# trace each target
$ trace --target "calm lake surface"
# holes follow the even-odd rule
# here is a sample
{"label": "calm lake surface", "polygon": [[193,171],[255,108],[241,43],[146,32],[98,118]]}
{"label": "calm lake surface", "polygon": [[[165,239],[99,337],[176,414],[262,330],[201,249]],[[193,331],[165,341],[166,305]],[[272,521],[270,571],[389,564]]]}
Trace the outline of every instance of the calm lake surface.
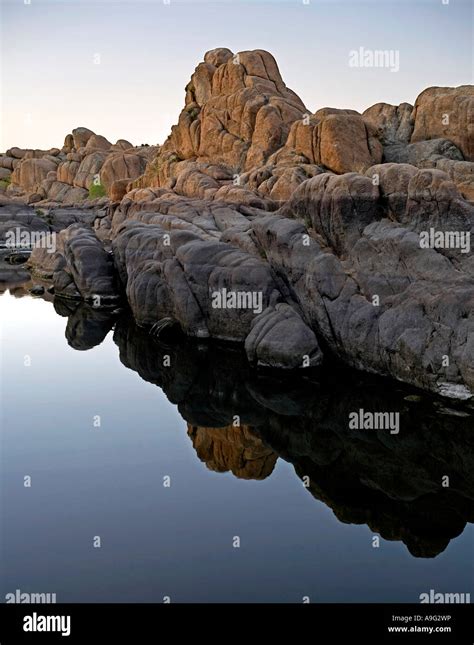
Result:
{"label": "calm lake surface", "polygon": [[[76,305],[52,303],[17,292],[17,298],[7,292],[0,296],[2,330],[1,557],[0,600],[13,591],[55,593],[59,602],[162,602],[166,595],[174,602],[301,602],[306,595],[313,602],[418,602],[421,592],[474,593],[474,426],[472,418],[424,395],[419,399],[401,386],[352,374],[290,379],[249,369],[238,350],[180,340],[164,343],[137,329],[124,314],[111,316]],[[348,412],[360,409],[400,410],[400,433],[348,430]],[[440,484],[444,474],[451,478],[447,489]],[[237,415],[242,427],[232,426]]]}

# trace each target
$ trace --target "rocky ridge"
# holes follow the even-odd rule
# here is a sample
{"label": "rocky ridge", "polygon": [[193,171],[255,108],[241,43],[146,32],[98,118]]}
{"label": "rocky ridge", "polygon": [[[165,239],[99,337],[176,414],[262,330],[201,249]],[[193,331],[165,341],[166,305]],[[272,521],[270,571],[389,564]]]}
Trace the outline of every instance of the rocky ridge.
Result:
{"label": "rocky ridge", "polygon": [[[351,110],[323,108],[311,113],[294,92],[285,86],[273,56],[261,50],[234,54],[224,47],[207,53],[186,86],[185,107],[163,146],[134,148],[123,139],[114,144],[82,127],[66,137],[63,148],[44,151],[10,149],[0,160],[4,173],[4,215],[0,210],[0,236],[21,218],[11,214],[11,201],[32,203],[46,218],[46,231],[62,230],[53,258],[42,248],[34,248],[29,264],[32,271],[49,273],[57,296],[90,300],[99,295],[102,305],[125,297],[137,322],[157,331],[176,324],[189,336],[242,342],[252,364],[291,369],[316,367],[333,357],[359,369],[395,378],[443,394],[467,399],[474,394],[474,264],[468,246],[421,244],[422,236],[437,233],[443,240],[468,241],[474,225],[474,86],[427,89],[410,105],[376,104],[361,114]],[[62,227],[57,216],[66,203],[84,213],[84,220]],[[24,216],[21,224],[27,229],[45,228],[44,217]]]}

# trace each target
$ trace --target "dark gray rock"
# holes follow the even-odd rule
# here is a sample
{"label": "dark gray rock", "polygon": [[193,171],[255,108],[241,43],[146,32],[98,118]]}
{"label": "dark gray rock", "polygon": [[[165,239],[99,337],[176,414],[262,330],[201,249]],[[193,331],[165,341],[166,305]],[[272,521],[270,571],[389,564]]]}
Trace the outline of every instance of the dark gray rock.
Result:
{"label": "dark gray rock", "polygon": [[391,105],[386,103],[378,103],[365,110],[362,115],[365,122],[373,126],[378,137],[383,146],[395,144],[409,144],[414,129],[413,106],[407,103],[403,103],[398,106]]}
{"label": "dark gray rock", "polygon": [[430,231],[468,236],[474,228],[474,205],[465,199],[447,173],[439,170],[392,163],[373,166],[363,175],[321,173],[302,183],[279,210],[271,213],[257,208],[181,196],[168,191],[145,191],[144,201],[127,200],[101,216],[96,227],[105,241],[110,235],[113,256],[109,254],[92,229],[73,224],[58,236],[58,248],[54,259],[35,249],[29,264],[54,276],[55,293],[90,300],[93,294],[102,294],[106,299],[118,293],[117,276],[137,323],[159,330],[166,325],[177,325],[189,336],[244,342],[250,361],[262,365],[292,369],[302,366],[303,355],[308,366],[320,365],[323,352],[361,370],[384,375],[453,397],[468,398],[474,393],[474,260],[469,248],[422,246],[421,239]]}
{"label": "dark gray rock", "polygon": [[112,257],[104,248],[92,229],[77,223],[70,226],[59,234],[60,242],[63,254],[57,254],[53,277],[53,282],[56,294],[64,297],[80,298],[93,304],[98,307],[115,303],[119,297],[117,281]]}
{"label": "dark gray rock", "polygon": [[455,144],[446,139],[434,139],[430,140],[412,143],[408,145],[398,144],[388,145],[384,147],[384,161],[388,163],[407,163],[417,166],[427,161],[441,158],[459,161],[464,161],[463,154]]}
{"label": "dark gray rock", "polygon": [[245,347],[248,359],[262,366],[291,369],[319,366],[322,362],[323,356],[314,333],[303,321],[300,316],[292,307],[285,303],[281,303],[268,308],[253,320],[250,332],[245,341]]}

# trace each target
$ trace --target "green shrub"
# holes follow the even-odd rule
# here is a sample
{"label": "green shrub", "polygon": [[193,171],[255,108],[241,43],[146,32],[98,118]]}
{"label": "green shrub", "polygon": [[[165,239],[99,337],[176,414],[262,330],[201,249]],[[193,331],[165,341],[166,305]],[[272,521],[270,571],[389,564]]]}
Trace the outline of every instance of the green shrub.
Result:
{"label": "green shrub", "polygon": [[186,109],[186,110],[190,116],[191,120],[194,121],[196,120],[199,115],[200,111],[201,110],[197,107],[196,106],[192,107],[191,106],[187,108]]}
{"label": "green shrub", "polygon": [[92,183],[89,189],[89,199],[93,200],[101,197],[105,197],[106,195],[106,191],[105,187],[101,184],[96,184]]}
{"label": "green shrub", "polygon": [[11,183],[11,175],[9,175],[0,180],[0,188],[6,190]]}

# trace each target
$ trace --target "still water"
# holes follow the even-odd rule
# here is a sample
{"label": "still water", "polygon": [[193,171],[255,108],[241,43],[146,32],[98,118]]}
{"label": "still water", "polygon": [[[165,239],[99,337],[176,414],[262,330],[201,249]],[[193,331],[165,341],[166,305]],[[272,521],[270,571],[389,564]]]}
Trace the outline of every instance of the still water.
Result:
{"label": "still water", "polygon": [[[56,593],[57,602],[162,602],[165,596],[173,602],[301,602],[305,596],[313,602],[418,602],[421,592],[474,593],[474,418],[426,395],[420,397],[400,385],[346,372],[294,378],[249,369],[240,351],[227,347],[193,343],[184,339],[159,341],[134,326],[124,313],[110,316],[86,307],[49,302],[18,291],[0,296],[2,329],[1,530],[0,602],[12,591]],[[400,411],[400,432],[348,430],[349,412],[360,409]],[[441,483],[444,475],[450,476],[447,489]]]}

